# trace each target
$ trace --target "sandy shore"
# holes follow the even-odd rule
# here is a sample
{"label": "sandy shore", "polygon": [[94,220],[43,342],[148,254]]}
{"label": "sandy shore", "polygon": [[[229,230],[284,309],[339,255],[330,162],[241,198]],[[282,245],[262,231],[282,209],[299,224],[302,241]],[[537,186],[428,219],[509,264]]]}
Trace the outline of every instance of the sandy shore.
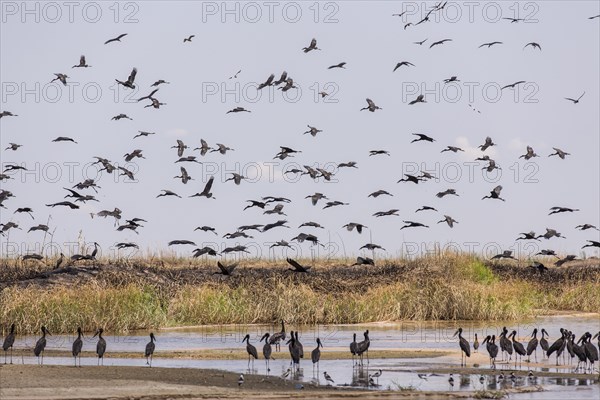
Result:
{"label": "sandy shore", "polygon": [[[429,400],[472,397],[474,392],[372,391],[326,386],[318,386],[308,383],[302,384],[302,389],[298,388],[294,382],[277,377],[258,375],[245,375],[245,383],[238,388],[238,374],[210,369],[127,367],[85,367],[14,365],[0,365],[0,396],[1,400],[22,399],[44,400],[55,399],[200,399],[281,399],[300,398],[323,399],[362,399],[425,398]],[[507,393],[538,391],[540,387],[530,387],[525,389],[507,391]]]}

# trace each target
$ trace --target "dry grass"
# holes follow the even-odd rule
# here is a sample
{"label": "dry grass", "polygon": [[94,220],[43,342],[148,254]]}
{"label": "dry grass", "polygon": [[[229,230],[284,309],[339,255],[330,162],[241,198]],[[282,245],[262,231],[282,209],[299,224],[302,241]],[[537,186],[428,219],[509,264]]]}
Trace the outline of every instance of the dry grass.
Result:
{"label": "dry grass", "polygon": [[133,260],[72,266],[56,271],[40,263],[30,266],[17,263],[0,274],[0,320],[6,323],[15,321],[21,332],[35,332],[43,323],[54,332],[70,332],[78,325],[89,332],[99,326],[114,332],[165,326],[244,323],[269,323],[282,319],[294,324],[326,324],[405,320],[514,320],[559,310],[596,311],[600,309],[600,269],[597,264],[553,269],[541,277],[533,269],[515,264],[488,264],[473,256],[447,254],[443,257],[425,257],[413,260],[380,260],[377,267],[348,267],[352,263],[345,260],[319,261],[308,275],[289,272],[281,261],[244,261],[231,277],[216,275],[214,264],[203,261],[180,259]]}

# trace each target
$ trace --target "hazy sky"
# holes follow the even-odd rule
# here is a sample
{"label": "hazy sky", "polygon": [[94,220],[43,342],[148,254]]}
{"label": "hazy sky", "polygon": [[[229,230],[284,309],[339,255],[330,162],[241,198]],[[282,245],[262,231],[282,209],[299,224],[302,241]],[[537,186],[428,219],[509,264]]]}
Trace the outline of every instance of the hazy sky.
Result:
{"label": "hazy sky", "polygon": [[[579,255],[585,240],[599,240],[598,230],[577,231],[574,226],[586,223],[600,226],[600,135],[599,18],[600,2],[452,2],[416,27],[434,2],[160,2],[89,2],[57,3],[1,1],[0,52],[1,107],[20,116],[1,118],[1,162],[25,165],[29,172],[10,173],[14,179],[0,182],[0,187],[15,194],[0,209],[2,224],[13,220],[22,228],[0,238],[3,255],[39,251],[45,234],[26,230],[49,219],[54,242],[67,254],[83,250],[67,248],[81,233],[88,244],[97,240],[104,255],[114,255],[114,243],[134,241],[144,250],[162,251],[171,239],[190,239],[200,246],[214,242],[220,249],[237,244],[252,245],[252,254],[267,257],[269,244],[304,232],[316,234],[330,248],[317,250],[321,256],[360,255],[358,248],[371,240],[387,249],[387,256],[412,255],[432,249],[435,244],[490,255],[501,249],[514,249],[524,256],[543,248]],[[81,210],[44,206],[62,200],[68,187],[92,177],[100,187],[96,202],[80,203]],[[356,161],[359,169],[339,169],[331,182],[281,174],[287,169],[311,164],[332,171],[339,162]],[[135,181],[98,171],[93,156],[105,157],[117,165],[125,165],[123,154],[141,148],[146,159],[136,159],[126,167],[135,172]],[[90,213],[121,208],[124,219],[139,217],[148,221],[139,233],[115,231],[112,218],[90,218]],[[290,197],[283,216],[265,215],[257,207],[242,212],[247,200],[269,195]],[[265,233],[249,232],[255,239],[223,240],[222,235],[246,224],[264,224],[286,218],[291,229],[277,228]],[[257,92],[256,85],[273,73],[278,77],[285,69],[298,87],[285,93],[272,87]],[[556,229],[567,237],[533,242],[515,241],[520,232],[544,233],[546,227]],[[158,79],[169,81],[154,96],[166,104],[159,109],[143,108],[149,101],[134,101],[152,91],[150,85]],[[199,156],[200,139],[233,147],[236,151]],[[189,145],[185,155],[197,155],[204,164],[175,163],[177,138]],[[422,170],[432,172],[438,179],[418,183],[396,183],[404,174]],[[350,205],[323,209],[324,201],[313,207],[306,196],[317,192]],[[486,153],[503,169],[488,174],[473,160]],[[187,197],[201,191],[210,174],[215,176],[214,199]],[[124,81],[135,66],[138,70],[135,91],[116,86],[115,78]],[[303,152],[285,160],[272,160],[283,145]],[[506,202],[480,199],[501,183]],[[579,208],[580,212],[547,216],[551,206]],[[369,226],[361,235],[341,228],[350,221]],[[194,179],[185,185],[175,178],[183,164]],[[224,180],[237,171],[250,178],[237,186]],[[404,220],[419,221],[431,227],[399,230]],[[304,243],[286,254],[311,256],[310,244]],[[400,217],[374,218],[372,213],[398,208]],[[488,135],[498,144],[483,153],[477,148]],[[454,187],[460,196],[437,199],[436,192]],[[527,161],[519,158],[530,144],[540,157]],[[452,229],[438,222],[446,213],[460,222]],[[371,97],[383,110],[358,112]],[[416,132],[431,136],[437,141],[410,143]],[[571,153],[565,160],[550,156],[553,146]],[[326,229],[296,228],[306,221],[319,221]],[[26,214],[12,214],[17,207],[33,207],[35,221]],[[377,189],[387,189],[394,197],[366,198]],[[220,236],[193,230],[200,225],[214,226]],[[68,86],[51,81],[58,72],[68,74]],[[387,149],[392,156],[368,157],[368,150]],[[71,68],[84,53],[91,68]],[[303,134],[309,124],[324,130],[315,137]],[[73,137],[79,144],[50,142],[58,136]],[[460,146],[465,153],[439,152],[447,145]],[[302,52],[314,37],[321,51]],[[416,66],[391,71],[399,61],[409,61]],[[155,198],[165,188],[183,196]],[[191,255],[192,246],[175,246],[178,254]],[[129,33],[120,43],[102,44],[122,33]],[[152,136],[132,139],[139,130],[157,132]],[[527,81],[515,90],[499,88],[521,80]],[[237,105],[252,113],[225,114]],[[478,49],[483,42],[502,41],[502,45]],[[586,94],[576,106],[563,98],[580,96]],[[24,145],[16,151],[4,150],[10,142]],[[423,204],[440,210],[414,213]],[[528,20],[515,23],[499,18],[516,16]],[[407,104],[423,93],[427,103]],[[110,120],[121,112],[134,120]],[[347,69],[326,69],[344,60]],[[542,51],[524,45],[530,42],[540,43]],[[432,41],[453,40],[430,49]],[[183,43],[184,36],[196,35],[191,43]],[[461,82],[442,83],[455,75]],[[428,39],[421,47],[412,42]],[[331,94],[322,100],[320,90]],[[391,14],[408,11],[402,18]],[[227,79],[241,69],[237,79]]]}

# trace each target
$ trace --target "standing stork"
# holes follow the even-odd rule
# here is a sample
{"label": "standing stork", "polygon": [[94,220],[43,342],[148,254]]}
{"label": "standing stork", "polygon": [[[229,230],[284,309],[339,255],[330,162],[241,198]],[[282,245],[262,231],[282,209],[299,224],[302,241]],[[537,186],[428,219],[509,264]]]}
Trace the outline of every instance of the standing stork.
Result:
{"label": "standing stork", "polygon": [[271,358],[272,351],[272,347],[269,341],[269,336],[271,335],[267,332],[261,337],[260,341],[265,341],[265,343],[263,347],[263,355],[265,359],[267,373],[271,371],[269,366]]}
{"label": "standing stork", "polygon": [[106,342],[104,338],[102,336],[103,330],[102,328],[98,328],[96,332],[93,337],[94,337],[98,336],[98,340],[96,348],[96,353],[98,357],[98,365],[100,365],[100,360],[102,360],[102,366],[103,364],[104,356],[106,349]]}
{"label": "standing stork", "polygon": [[357,350],[356,333],[354,333],[353,336],[353,340],[350,344],[350,351],[352,355],[353,367],[356,363],[355,362],[355,357],[358,355]]}
{"label": "standing stork", "polygon": [[542,336],[539,343],[543,351],[542,354],[543,354],[543,358],[546,357],[546,352],[547,352],[549,348],[549,344],[544,335],[549,336],[547,332],[543,327],[541,330],[541,334]]}
{"label": "standing stork", "polygon": [[73,343],[72,348],[72,354],[74,358],[75,366],[76,368],[77,366],[77,359],[79,356],[79,365],[81,368],[81,352],[83,344],[83,340],[82,339],[83,335],[81,327],[78,327],[77,330],[78,336]]}
{"label": "standing stork", "polygon": [[147,343],[145,350],[145,356],[147,359],[147,365],[151,366],[152,364],[153,354],[155,350],[155,343],[156,339],[153,333],[151,331],[150,336],[150,342]]}
{"label": "standing stork", "polygon": [[248,368],[250,368],[250,361],[252,361],[252,368],[254,365],[253,366],[254,359],[258,359],[258,355],[256,347],[249,343],[250,338],[250,334],[245,334],[247,335],[243,338],[242,343],[246,342],[246,350],[248,354]]}
{"label": "standing stork", "polygon": [[[458,329],[453,336],[454,337],[458,336],[459,340],[459,344],[461,351],[461,366],[466,366],[466,357],[467,357],[470,357],[471,352],[470,349],[470,345],[468,341],[462,337],[462,335],[463,329],[459,327]],[[465,356],[464,359],[464,365],[463,362],[463,352]]]}
{"label": "standing stork", "polygon": [[12,323],[10,329],[10,330],[3,343],[3,349],[5,357],[5,361],[4,364],[6,364],[6,353],[10,347],[11,352],[10,357],[10,364],[13,364],[12,360],[13,346],[15,339],[15,325],[16,324]]}
{"label": "standing stork", "polygon": [[498,352],[498,347],[495,343],[495,335],[491,336],[488,335],[481,344],[486,344],[486,348],[490,358],[490,365],[492,369],[496,369],[495,360],[496,359]]}
{"label": "standing stork", "polygon": [[566,337],[567,331],[560,327],[561,337],[558,339],[550,346],[546,352],[546,354],[548,358],[552,355],[552,353],[556,352],[556,363],[557,367],[559,365],[558,360],[559,356],[561,355],[564,350],[566,346]]}
{"label": "standing stork", "polygon": [[362,366],[363,362],[363,353],[366,353],[367,357],[367,364],[369,364],[369,361],[368,350],[370,346],[369,330],[364,331],[364,340],[356,344],[356,352],[359,357],[360,355],[360,363]]}
{"label": "standing stork", "polygon": [[313,365],[313,373],[314,371],[315,364],[317,364],[317,372],[318,374],[320,355],[321,355],[320,350],[323,346],[319,337],[316,340],[317,344],[316,348],[312,350],[311,354],[311,358]]}
{"label": "standing stork", "polygon": [[[43,365],[43,355],[46,345],[46,335],[50,335],[51,337],[51,333],[47,330],[45,326],[41,326],[42,333],[42,337],[38,339],[34,348],[34,355],[38,358],[40,365]],[[41,355],[41,361],[40,358],[40,353]]]}
{"label": "standing stork", "polygon": [[515,369],[517,365],[517,359],[519,355],[521,358],[521,363],[522,361],[522,356],[527,354],[527,353],[523,345],[515,339],[517,332],[516,330],[513,330],[512,335],[511,333],[512,339],[512,345],[516,354],[515,355]]}
{"label": "standing stork", "polygon": [[537,363],[537,349],[538,345],[537,332],[538,332],[537,328],[535,328],[531,336],[531,340],[528,342],[527,349],[528,362],[530,362],[530,355],[535,352],[535,360]]}
{"label": "standing stork", "polygon": [[290,340],[287,341],[289,352],[291,357],[291,361],[290,365],[293,366],[291,367],[296,366],[296,370],[299,370],[299,367],[301,355],[300,350],[301,350],[296,341],[296,337],[294,335],[294,331],[290,331]]}
{"label": "standing stork", "polygon": [[275,345],[277,351],[280,351],[280,342],[285,340],[286,336],[284,321],[285,320],[281,320],[281,331],[274,334],[270,336],[269,340],[269,344],[274,345]]}

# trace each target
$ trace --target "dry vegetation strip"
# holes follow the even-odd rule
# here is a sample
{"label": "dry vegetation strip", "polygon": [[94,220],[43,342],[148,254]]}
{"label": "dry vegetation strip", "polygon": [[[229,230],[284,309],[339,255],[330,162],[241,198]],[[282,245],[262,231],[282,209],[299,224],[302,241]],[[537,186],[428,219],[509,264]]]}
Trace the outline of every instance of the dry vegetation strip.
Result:
{"label": "dry vegetation strip", "polygon": [[178,325],[247,323],[270,323],[283,318],[293,324],[319,324],[353,323],[398,320],[494,320],[519,319],[554,310],[570,310],[594,312],[600,309],[600,268],[595,260],[586,264],[552,269],[541,277],[533,268],[514,264],[486,264],[474,257],[449,254],[443,257],[426,257],[415,260],[390,260],[382,262],[376,267],[346,267],[343,261],[317,264],[310,274],[298,274],[287,271],[281,263],[243,262],[231,278],[214,274],[214,266],[178,260],[144,262],[98,262],[92,265],[71,266],[55,271],[43,265],[5,265],[0,274],[0,321],[5,324],[15,321],[21,332],[37,332],[43,323],[53,332],[71,332],[77,325],[89,332],[100,326],[113,332]]}

